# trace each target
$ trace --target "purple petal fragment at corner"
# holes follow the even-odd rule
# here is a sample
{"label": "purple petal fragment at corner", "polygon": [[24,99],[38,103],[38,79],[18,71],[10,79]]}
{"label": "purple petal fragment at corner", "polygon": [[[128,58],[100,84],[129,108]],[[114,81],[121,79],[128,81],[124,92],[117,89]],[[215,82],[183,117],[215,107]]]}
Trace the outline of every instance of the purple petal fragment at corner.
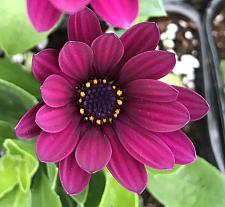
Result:
{"label": "purple petal fragment at corner", "polygon": [[59,163],[59,172],[60,180],[64,189],[67,193],[71,195],[75,195],[79,194],[85,189],[89,182],[92,176],[80,168],[76,161],[74,154],[75,153],[71,153],[69,156]]}
{"label": "purple petal fragment at corner", "polygon": [[176,132],[164,133],[156,133],[156,134],[162,141],[166,143],[171,150],[175,158],[175,163],[183,165],[192,163],[193,162],[196,160],[196,154],[194,146],[190,139],[181,131],[174,131]]}
{"label": "purple petal fragment at corner", "polygon": [[40,89],[41,89],[41,94],[44,101],[48,106],[53,107],[59,107],[64,106],[71,102],[74,94],[72,85],[65,79],[61,76],[57,75],[51,75],[45,80]]}
{"label": "purple petal fragment at corner", "polygon": [[125,83],[138,79],[159,79],[171,72],[174,67],[176,63],[175,54],[170,52],[162,51],[148,51],[143,53],[142,53],[132,58],[125,64],[120,72],[119,76],[119,80],[121,83]]}
{"label": "purple petal fragment at corner", "polygon": [[[62,12],[66,12],[67,13],[72,14],[78,11],[83,8],[89,3],[90,3],[91,0],[49,0],[52,4],[53,5],[57,8]],[[44,0],[46,1],[48,0]]]}
{"label": "purple petal fragment at corner", "polygon": [[29,18],[31,22],[35,29],[39,32],[43,32],[47,31],[53,27],[57,22],[59,19],[61,15],[61,12],[52,5],[49,0],[27,0],[27,10]]}
{"label": "purple petal fragment at corner", "polygon": [[167,145],[159,139],[152,133],[146,130],[142,130],[142,132],[140,132],[137,127],[126,118],[122,117],[120,122],[119,120],[115,123],[117,136],[124,147],[128,152],[131,155],[137,160],[143,164],[153,168],[161,170],[162,169],[172,169],[175,162],[174,157],[171,151]]}
{"label": "purple petal fragment at corner", "polygon": [[62,71],[67,75],[73,79],[78,80],[87,80],[90,74],[93,61],[93,52],[91,48],[91,47],[86,44],[81,42],[69,41],[64,46],[60,52],[59,57],[59,64],[61,68]]}
{"label": "purple petal fragment at corner", "polygon": [[45,49],[34,55],[32,61],[32,71],[35,78],[42,83],[43,83],[46,78],[50,75],[55,74],[62,74],[58,64],[58,57],[59,53],[57,50],[53,49]]}
{"label": "purple petal fragment at corner", "polygon": [[23,139],[28,139],[38,135],[41,131],[41,130],[35,122],[35,119],[37,111],[43,106],[43,103],[40,103],[38,104],[24,114],[22,118],[20,120],[15,128],[16,134],[17,136]]}
{"label": "purple petal fragment at corner", "polygon": [[190,117],[191,121],[195,121],[200,119],[204,117],[208,112],[209,110],[209,106],[206,100],[201,96],[197,93],[189,89],[182,87],[176,86],[172,86],[175,88],[179,91],[179,93],[177,101],[181,102],[188,110],[190,114]]}
{"label": "purple petal fragment at corner", "polygon": [[101,35],[102,33],[101,27],[97,17],[93,11],[87,8],[85,8],[75,14],[70,16],[68,22],[68,39],[71,41],[78,41],[83,42],[89,45],[90,46],[94,39]]}
{"label": "purple petal fragment at corner", "polygon": [[58,162],[66,158],[75,148],[78,142],[79,138],[79,129],[77,129],[80,119],[78,115],[76,119],[75,117],[68,126],[62,131],[58,133],[47,133],[43,131],[39,136],[36,142],[36,149],[39,160],[43,162],[49,162],[53,163]]}
{"label": "purple petal fragment at corner", "polygon": [[145,166],[133,158],[123,147],[119,141],[115,133],[112,128],[106,128],[105,131],[110,141],[112,148],[113,153],[109,163],[108,163],[107,167],[111,173],[122,186],[131,191],[139,194],[143,192],[143,191],[146,187],[147,183],[147,174],[145,168]]}
{"label": "purple petal fragment at corner", "polygon": [[107,22],[115,27],[127,27],[134,21],[138,14],[138,0],[91,0],[91,4],[97,13]]}
{"label": "purple petal fragment at corner", "polygon": [[88,129],[81,139],[77,147],[75,154],[78,165],[84,170],[89,173],[93,173],[102,170],[108,163],[111,157],[112,151],[110,143],[107,137],[101,131],[101,130],[95,127],[90,127],[92,128]]}

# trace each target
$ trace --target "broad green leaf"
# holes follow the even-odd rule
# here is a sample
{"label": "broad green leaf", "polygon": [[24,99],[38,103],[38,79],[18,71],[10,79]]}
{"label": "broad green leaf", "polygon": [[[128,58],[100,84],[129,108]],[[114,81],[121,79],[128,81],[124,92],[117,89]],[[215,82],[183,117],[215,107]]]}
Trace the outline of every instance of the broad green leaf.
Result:
{"label": "broad green leaf", "polygon": [[55,189],[58,176],[58,167],[54,164],[49,163],[47,164],[46,165],[48,178],[50,183],[53,190]]}
{"label": "broad green leaf", "polygon": [[12,190],[18,182],[17,171],[15,166],[17,166],[17,163],[21,161],[22,160],[18,157],[12,156],[13,155],[9,155],[2,157],[0,160],[0,197],[1,199],[4,195]]}
{"label": "broad green leaf", "polygon": [[47,37],[48,33],[37,33],[33,28],[30,22],[26,13],[26,0],[1,0],[0,12],[1,16],[0,21],[0,47],[9,55],[11,55],[23,52],[31,48],[42,41]]}
{"label": "broad green leaf", "polygon": [[72,197],[74,200],[82,206],[83,206],[87,199],[89,187],[88,185],[85,190],[81,193],[79,195],[73,196]]}
{"label": "broad green leaf", "polygon": [[16,186],[11,192],[7,193],[4,197],[0,199],[0,206],[3,207],[31,207],[31,194],[30,190],[26,192],[22,192],[19,187]]}
{"label": "broad green leaf", "polygon": [[62,207],[61,202],[59,197],[54,190],[52,190],[51,184],[49,181],[47,177],[42,170],[39,170],[37,174],[35,175],[34,182],[32,188],[32,207]]}
{"label": "broad green leaf", "polygon": [[163,0],[139,0],[140,10],[139,8],[140,16],[141,18],[146,17],[153,17],[166,16],[166,12],[164,6]]}
{"label": "broad green leaf", "polygon": [[130,192],[124,188],[114,179],[110,173],[106,171],[106,184],[104,192],[99,207],[126,207],[130,206],[134,207],[138,207],[139,203],[139,199],[137,194]]}
{"label": "broad green leaf", "polygon": [[221,63],[221,67],[224,83],[225,81],[225,60],[222,60]]}
{"label": "broad green leaf", "polygon": [[6,156],[8,155],[13,156],[19,159],[15,165],[14,166],[14,176],[17,177],[19,185],[22,191],[27,192],[30,187],[31,179],[38,167],[39,163],[36,157],[35,152],[34,142],[32,141],[27,141],[25,142],[18,140],[7,139],[4,143],[3,145],[6,150]]}
{"label": "broad green leaf", "polygon": [[0,114],[1,120],[8,122],[14,127],[18,121],[21,116],[29,109],[34,106],[37,102],[36,98],[31,95],[27,92],[15,85],[4,80],[0,79]]}
{"label": "broad green leaf", "polygon": [[193,164],[179,167],[174,173],[162,174],[155,174],[148,168],[149,177],[149,181],[148,190],[162,203],[167,207],[218,207],[225,207],[225,177],[214,167],[202,158],[198,158],[198,160]]}
{"label": "broad green leaf", "polygon": [[0,120],[0,137],[7,138],[16,138],[15,131],[10,125],[10,124],[4,121]]}
{"label": "broad green leaf", "polygon": [[20,87],[31,94],[38,98],[40,97],[39,86],[39,85],[38,81],[36,81],[30,72],[25,71],[22,67],[17,64],[13,63],[8,59],[0,59],[0,79],[2,79],[12,83]]}
{"label": "broad green leaf", "polygon": [[169,84],[180,86],[184,85],[183,84],[180,76],[176,75],[176,74],[171,73],[169,74],[164,77],[160,79],[161,81]]}
{"label": "broad green leaf", "polygon": [[87,199],[84,206],[87,207],[99,207],[100,201],[101,203],[102,196],[104,192],[106,181],[106,180],[105,176],[103,172],[98,172],[100,173],[95,173],[92,177],[92,178],[89,184],[89,189]]}

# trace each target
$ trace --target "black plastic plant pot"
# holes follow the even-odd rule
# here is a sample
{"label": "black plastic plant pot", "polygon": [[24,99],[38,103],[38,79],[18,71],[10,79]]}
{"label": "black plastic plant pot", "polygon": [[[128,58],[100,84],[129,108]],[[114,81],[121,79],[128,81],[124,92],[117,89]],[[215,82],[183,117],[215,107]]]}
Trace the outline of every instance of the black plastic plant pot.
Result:
{"label": "black plastic plant pot", "polygon": [[[187,29],[191,31],[194,36],[195,40],[198,44],[193,48],[189,48],[189,52],[196,52],[195,57],[199,60],[200,66],[199,68],[195,70],[195,78],[194,82],[196,91],[204,96],[207,100],[210,106],[210,110],[207,117],[200,121],[190,124],[185,130],[194,143],[197,150],[197,154],[203,157],[211,163],[217,167],[223,172],[225,171],[224,164],[224,158],[223,143],[220,136],[223,136],[223,131],[221,126],[220,111],[220,107],[218,106],[217,93],[217,86],[216,86],[213,72],[208,52],[209,49],[208,42],[205,36],[205,31],[202,22],[202,17],[201,13],[191,6],[181,1],[166,1],[166,9],[168,13],[168,17],[150,19],[155,21],[160,25],[160,21],[167,21],[167,19],[171,19],[173,23],[179,21],[188,23],[192,27]],[[174,50],[178,56],[178,61],[182,53],[182,52],[187,44],[183,43],[174,48]],[[175,45],[180,43],[180,37],[174,40]],[[184,28],[183,34],[187,32]],[[180,47],[180,51],[175,51]]]}
{"label": "black plastic plant pot", "polygon": [[[225,94],[224,90],[225,86],[225,80],[223,80],[223,75],[220,66],[220,62],[222,57],[221,53],[222,49],[224,52],[224,45],[221,45],[221,48],[218,47],[218,43],[217,41],[221,39],[224,35],[224,31],[221,31],[223,35],[216,38],[214,34],[218,34],[217,28],[214,27],[213,24],[217,15],[222,11],[225,11],[225,0],[213,0],[207,9],[204,18],[204,28],[206,33],[207,41],[207,47],[208,45],[207,51],[209,59],[208,64],[209,62],[209,69],[213,79],[213,85],[211,86],[215,88],[214,96],[217,101],[217,106],[219,110],[218,113],[218,122],[220,122],[220,137],[218,140],[214,139],[212,144],[215,152],[220,153],[220,157],[223,158],[223,167],[221,161],[220,165],[220,169],[223,168],[224,170],[225,149]],[[223,23],[224,24],[224,20]]]}

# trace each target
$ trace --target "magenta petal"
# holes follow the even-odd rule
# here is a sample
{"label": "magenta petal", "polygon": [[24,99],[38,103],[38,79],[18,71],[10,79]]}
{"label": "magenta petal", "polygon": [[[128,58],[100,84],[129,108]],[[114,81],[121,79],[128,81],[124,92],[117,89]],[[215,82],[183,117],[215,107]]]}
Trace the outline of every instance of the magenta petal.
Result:
{"label": "magenta petal", "polygon": [[44,101],[48,106],[53,107],[59,107],[64,106],[70,102],[73,96],[75,97],[75,95],[73,89],[71,85],[67,80],[62,77],[58,75],[51,75],[46,79],[41,87],[41,91],[42,97]]}
{"label": "magenta petal", "polygon": [[189,121],[190,120],[190,116],[188,111],[181,103],[177,102],[164,103],[148,102],[142,102],[138,101],[136,102],[132,102],[128,103],[125,109],[132,120],[143,127],[151,131],[156,132],[170,132],[178,130],[185,126]]}
{"label": "magenta petal", "polygon": [[91,47],[92,47],[94,54],[94,64],[95,68],[100,75],[107,75],[107,72],[110,72],[110,69],[113,69],[118,63],[122,57],[124,52],[124,49],[122,43],[118,37],[116,35],[112,34],[103,34],[94,40]]}
{"label": "magenta petal", "polygon": [[143,22],[132,27],[125,33],[120,38],[124,46],[124,56],[122,62],[123,63],[124,63],[129,59],[141,53],[146,51],[153,50],[157,47],[160,37],[160,33],[158,27],[156,23],[148,22]]}
{"label": "magenta petal", "polygon": [[144,165],[139,162],[132,157],[123,147],[119,141],[118,138],[115,133],[111,128],[108,128],[104,130],[109,138],[112,148],[113,153],[112,154],[111,159],[107,166],[107,167],[111,173],[122,186],[131,191],[135,192],[139,194],[143,192],[143,191],[146,187],[147,183],[147,174]]}
{"label": "magenta petal", "polygon": [[174,131],[176,132],[164,133],[157,133],[157,136],[164,142],[168,145],[172,152],[175,158],[175,163],[178,164],[189,164],[196,160],[196,154],[194,146],[190,139],[188,138],[186,134],[185,134],[181,131]]}
{"label": "magenta petal", "polygon": [[15,128],[16,134],[18,137],[26,139],[31,138],[38,135],[41,131],[41,130],[38,126],[35,121],[36,114],[39,109],[43,106],[43,103],[39,103],[24,114],[23,116],[20,120]]}
{"label": "magenta petal", "polygon": [[93,173],[99,171],[105,167],[108,163],[111,157],[112,151],[110,143],[107,136],[103,134],[101,130],[100,129],[95,127],[90,127],[92,128],[87,129],[86,133],[83,136],[77,147],[75,154],[78,165],[84,170],[89,173]]}
{"label": "magenta petal", "polygon": [[36,143],[36,149],[39,160],[43,162],[51,162],[53,163],[58,162],[62,160],[72,153],[72,152],[75,148],[78,142],[79,138],[79,131],[77,127],[79,123],[79,116],[77,116],[77,117],[73,119],[69,125],[62,131],[58,133],[47,133],[43,131],[39,136]]}
{"label": "magenta petal", "polygon": [[96,15],[94,12],[87,8],[85,8],[75,14],[70,16],[68,22],[68,36],[69,40],[74,41],[78,41],[86,43],[86,44],[91,45],[91,44],[94,39],[102,34],[102,32],[100,24]]}
{"label": "magenta petal", "polygon": [[36,115],[36,122],[39,127],[46,132],[52,133],[56,133],[61,131],[67,127],[74,115],[75,107],[73,106],[68,105],[63,107],[57,108],[52,108],[48,106],[44,105],[44,106],[40,108]]}
{"label": "magenta petal", "polygon": [[138,14],[138,0],[91,0],[91,4],[97,13],[107,22],[115,27],[127,27],[134,21]]}
{"label": "magenta petal", "polygon": [[169,102],[176,101],[178,95],[178,91],[174,88],[171,86],[167,84],[156,80],[146,79],[140,79],[133,81],[128,83],[128,84],[126,87],[126,92],[129,96],[154,102]]}
{"label": "magenta petal", "polygon": [[48,0],[27,0],[27,7],[28,15],[32,24],[37,31],[40,32],[44,32],[50,29],[56,24],[60,17],[61,13],[61,12],[54,7]]}
{"label": "magenta petal", "polygon": [[91,0],[49,0],[53,5],[61,11],[64,12],[70,13],[74,13],[78,11],[87,5]]}
{"label": "magenta petal", "polygon": [[120,122],[118,119],[115,123],[117,136],[124,147],[128,152],[131,155],[137,160],[147,166],[157,169],[172,169],[175,162],[174,157],[169,147],[156,136],[152,133],[146,130],[141,129],[132,123],[127,119],[124,117],[122,117]]}
{"label": "magenta petal", "polygon": [[32,70],[33,74],[37,80],[39,80],[42,84],[46,78],[50,75],[55,74],[61,74],[61,71],[58,64],[58,56],[59,54],[57,50],[53,49],[46,49],[42,51],[33,56],[32,65]]}
{"label": "magenta petal", "polygon": [[164,51],[149,51],[142,53],[130,59],[123,67],[119,74],[119,80],[121,83],[125,83],[138,79],[159,79],[171,72],[174,67],[176,62],[174,53],[172,53]]}
{"label": "magenta petal", "polygon": [[191,121],[195,121],[200,119],[204,117],[208,112],[209,108],[209,106],[206,100],[201,96],[197,93],[189,89],[183,87],[173,86],[179,91],[178,100],[178,101],[182,103],[188,110],[190,114]]}
{"label": "magenta petal", "polygon": [[80,168],[76,161],[74,154],[75,153],[71,153],[69,156],[59,163],[59,175],[61,183],[64,189],[68,194],[73,195],[79,194],[85,189],[89,182],[91,177],[92,176]]}
{"label": "magenta petal", "polygon": [[91,48],[87,44],[80,42],[68,41],[64,46],[60,52],[59,57],[59,64],[62,71],[67,75],[72,78],[76,80],[87,80],[89,75],[91,71],[91,67],[93,62],[93,52]]}

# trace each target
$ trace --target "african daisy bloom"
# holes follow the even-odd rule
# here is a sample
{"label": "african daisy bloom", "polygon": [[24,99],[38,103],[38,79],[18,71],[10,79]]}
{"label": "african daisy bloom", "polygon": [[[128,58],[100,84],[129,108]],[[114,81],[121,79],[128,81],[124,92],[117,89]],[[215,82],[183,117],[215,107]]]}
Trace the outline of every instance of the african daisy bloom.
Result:
{"label": "african daisy bloom", "polygon": [[116,27],[127,27],[134,21],[138,14],[138,0],[40,0],[27,0],[27,10],[29,18],[31,22],[35,29],[39,32],[43,32],[48,30],[52,28],[59,20],[62,13],[73,14],[83,8],[90,3],[96,12],[107,22],[112,25]]}
{"label": "african daisy bloom", "polygon": [[208,110],[208,104],[200,95],[186,88],[169,85],[158,80],[169,73],[175,65],[175,54],[168,52],[155,50],[159,40],[159,30],[155,23],[146,22],[135,25],[119,38],[114,34],[103,34],[96,16],[90,9],[86,8],[70,17],[68,25],[69,33],[69,40],[59,52],[53,49],[45,49],[34,56],[32,69],[35,77],[41,84],[41,93],[43,101],[27,112],[21,119],[15,129],[18,136],[25,139],[37,136],[36,149],[38,157],[42,162],[59,163],[59,174],[61,182],[66,192],[70,194],[77,194],[83,191],[89,182],[92,174],[101,170],[106,167],[120,184],[130,191],[140,193],[145,189],[147,182],[147,177],[145,165],[159,170],[173,168],[174,164],[190,164],[196,159],[195,149],[191,141],[181,130],[189,121],[197,120],[205,116]]}

